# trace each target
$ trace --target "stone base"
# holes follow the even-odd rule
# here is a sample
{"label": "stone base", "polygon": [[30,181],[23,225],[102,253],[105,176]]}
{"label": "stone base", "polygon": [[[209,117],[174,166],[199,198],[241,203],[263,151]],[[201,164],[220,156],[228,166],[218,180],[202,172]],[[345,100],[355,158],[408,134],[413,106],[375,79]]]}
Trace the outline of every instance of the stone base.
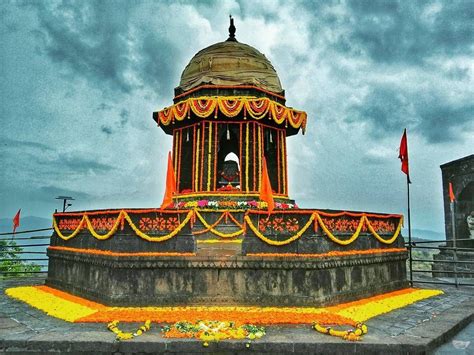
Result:
{"label": "stone base", "polygon": [[365,255],[353,255],[342,257],[310,258],[294,257],[253,257],[249,256],[213,257],[192,256],[188,257],[135,257],[121,257],[75,253],[61,250],[49,250],[49,273],[45,284],[107,305],[120,306],[198,305],[228,305],[232,304],[270,306],[325,306],[358,299],[407,287],[405,261],[407,252],[396,252]]}

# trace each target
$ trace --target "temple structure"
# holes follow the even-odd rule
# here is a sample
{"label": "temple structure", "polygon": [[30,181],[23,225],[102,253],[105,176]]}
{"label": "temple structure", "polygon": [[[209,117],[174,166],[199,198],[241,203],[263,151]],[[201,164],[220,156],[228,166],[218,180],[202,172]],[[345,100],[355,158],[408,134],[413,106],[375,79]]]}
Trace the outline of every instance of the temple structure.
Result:
{"label": "temple structure", "polygon": [[[462,158],[448,162],[440,166],[442,173],[442,181],[445,222],[446,245],[447,249],[441,249],[440,253],[434,255],[433,259],[439,262],[432,264],[433,276],[438,277],[453,277],[456,271],[457,277],[463,278],[467,278],[471,277],[474,270],[474,253],[471,248],[474,248],[474,154]],[[452,207],[449,194],[449,183],[451,183],[455,200]],[[455,245],[459,249],[454,256],[454,250],[449,250]],[[453,262],[455,260],[460,261],[455,270]]]}
{"label": "temple structure", "polygon": [[[84,211],[57,213],[53,216],[54,232],[48,252],[49,258],[48,285],[94,300],[111,305],[213,304],[285,305],[326,305],[361,298],[407,286],[405,262],[407,254],[400,231],[403,221],[402,215],[298,208],[288,193],[286,138],[305,131],[307,115],[286,105],[285,94],[275,69],[267,58],[256,49],[236,41],[234,25],[231,21],[228,39],[199,51],[184,69],[172,106],[153,113],[153,118],[165,133],[173,136],[172,165],[176,180],[173,202],[163,208]],[[265,202],[260,200],[264,157],[275,202],[275,208],[270,214]]]}
{"label": "temple structure", "polygon": [[227,40],[210,46],[198,52],[191,60],[182,73],[180,84],[175,90],[174,105],[158,112],[154,113],[153,117],[164,132],[173,136],[173,154],[178,193],[176,197],[176,201],[186,201],[210,199],[220,199],[224,196],[229,197],[229,191],[239,201],[256,200],[261,184],[262,158],[266,158],[271,183],[276,199],[281,202],[292,203],[288,198],[286,138],[306,129],[306,113],[285,106],[285,94],[276,71],[268,59],[254,47],[238,42],[235,38],[235,32],[231,32]]}

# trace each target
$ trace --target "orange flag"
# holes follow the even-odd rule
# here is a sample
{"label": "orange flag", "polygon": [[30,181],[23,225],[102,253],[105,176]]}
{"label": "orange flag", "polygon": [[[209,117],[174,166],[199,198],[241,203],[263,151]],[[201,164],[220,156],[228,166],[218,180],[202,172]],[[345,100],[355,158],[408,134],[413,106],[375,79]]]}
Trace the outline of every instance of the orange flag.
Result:
{"label": "orange flag", "polygon": [[449,182],[449,192],[450,202],[452,203],[456,200],[455,197],[453,190],[453,187],[451,182]]}
{"label": "orange flag", "polygon": [[401,171],[405,173],[407,176],[408,183],[411,183],[409,175],[408,151],[407,137],[406,128],[401,139],[399,151],[399,160],[400,158],[402,164],[401,167]]}
{"label": "orange flag", "polygon": [[168,157],[167,171],[166,182],[166,188],[164,196],[163,201],[160,207],[162,209],[169,207],[173,202],[173,197],[176,192],[176,180],[172,162],[171,153],[172,152],[169,152]]}
{"label": "orange flag", "polygon": [[261,185],[260,194],[259,196],[260,200],[267,202],[268,206],[268,210],[269,214],[272,212],[275,206],[272,191],[271,184],[268,173],[266,161],[265,157],[263,157],[262,179]]}
{"label": "orange flag", "polygon": [[20,208],[14,217],[13,220],[13,235],[16,231],[16,230],[20,225],[20,216],[21,210]]}

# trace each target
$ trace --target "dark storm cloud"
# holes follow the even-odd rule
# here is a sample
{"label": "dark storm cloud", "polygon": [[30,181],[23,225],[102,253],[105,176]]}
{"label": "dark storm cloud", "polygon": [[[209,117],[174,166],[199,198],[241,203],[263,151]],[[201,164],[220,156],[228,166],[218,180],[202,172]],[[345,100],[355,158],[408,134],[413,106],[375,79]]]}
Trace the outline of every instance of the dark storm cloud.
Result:
{"label": "dark storm cloud", "polygon": [[96,110],[101,111],[107,111],[112,109],[112,106],[109,105],[105,103],[101,103],[96,109]]}
{"label": "dark storm cloud", "polygon": [[101,132],[105,133],[106,135],[110,135],[114,132],[113,131],[111,127],[106,125],[102,125],[101,128]]}
{"label": "dark storm cloud", "polygon": [[429,143],[438,143],[453,140],[456,136],[457,130],[463,127],[471,121],[474,110],[474,106],[470,103],[452,105],[437,93],[431,92],[408,92],[401,89],[380,85],[373,87],[363,101],[359,104],[351,106],[346,121],[351,123],[364,122],[369,123],[370,133],[375,138],[402,131],[406,127],[414,129],[421,135],[425,137]]}
{"label": "dark storm cloud", "polygon": [[53,186],[42,186],[37,189],[36,197],[43,200],[54,198],[58,196],[68,196],[72,197],[76,199],[86,199],[91,197],[91,195],[84,192],[66,189],[59,187]]}
{"label": "dark storm cloud", "polygon": [[120,114],[121,119],[120,120],[120,126],[123,127],[125,126],[129,119],[130,112],[128,110],[124,109],[123,108]]}
{"label": "dark storm cloud", "polygon": [[34,142],[28,141],[16,140],[8,138],[3,138],[2,145],[6,148],[18,148],[23,149],[28,148],[39,149],[43,151],[50,151],[54,150],[53,148],[45,144]]}
{"label": "dark storm cloud", "polygon": [[144,85],[157,91],[165,93],[172,92],[173,87],[172,83],[178,76],[179,69],[175,66],[176,60],[181,55],[173,43],[173,38],[159,37],[154,33],[148,33],[143,36],[140,50],[142,55],[142,61],[140,64],[140,74]]}
{"label": "dark storm cloud", "polygon": [[417,63],[423,63],[425,59],[433,56],[444,55],[468,54],[472,53],[472,40],[474,36],[473,20],[474,16],[474,5],[472,1],[448,1],[439,3],[410,1],[388,1],[360,0],[348,2],[349,17],[347,18],[348,32],[339,38],[336,43],[337,47],[353,54],[364,52],[374,61],[388,63],[396,62]]}
{"label": "dark storm cloud", "polygon": [[38,1],[29,4],[37,10],[39,29],[36,35],[43,47],[43,51],[55,62],[63,65],[78,77],[87,79],[92,85],[102,89],[106,87],[110,90],[129,93],[138,88],[152,89],[158,93],[172,90],[171,78],[176,76],[175,60],[179,54],[173,44],[172,39],[167,37],[165,32],[154,31],[148,23],[130,23],[131,15],[139,8],[140,3],[125,1],[87,1],[51,3]]}
{"label": "dark storm cloud", "polygon": [[133,87],[124,76],[124,71],[130,64],[129,54],[127,53],[126,34],[127,27],[126,14],[129,8],[129,2],[109,2],[98,1],[94,2],[63,2],[59,3],[43,2],[34,2],[30,4],[37,9],[40,29],[45,35],[45,50],[52,60],[66,65],[75,73],[102,84],[106,82],[125,92],[129,92]]}
{"label": "dark storm cloud", "polygon": [[88,173],[90,172],[97,173],[101,173],[108,172],[115,169],[115,167],[105,164],[100,163],[95,159],[91,159],[83,157],[79,155],[65,154],[60,154],[58,158],[54,160],[47,163],[51,168],[57,167],[60,171],[69,170],[78,174]]}
{"label": "dark storm cloud", "polygon": [[119,117],[118,121],[117,121],[112,124],[103,124],[100,129],[102,133],[103,133],[109,136],[116,132],[116,130],[120,129],[125,127],[129,120],[130,112],[126,109],[122,109],[119,115]]}

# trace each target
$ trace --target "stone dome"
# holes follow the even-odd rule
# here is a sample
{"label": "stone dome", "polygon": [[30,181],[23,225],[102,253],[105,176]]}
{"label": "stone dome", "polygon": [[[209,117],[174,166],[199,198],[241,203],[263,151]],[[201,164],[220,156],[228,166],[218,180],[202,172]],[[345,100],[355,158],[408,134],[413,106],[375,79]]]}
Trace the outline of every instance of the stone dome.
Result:
{"label": "stone dome", "polygon": [[198,52],[191,60],[182,73],[180,83],[178,89],[184,92],[205,84],[229,86],[250,85],[279,94],[284,93],[278,76],[271,62],[260,52],[256,49],[246,44],[240,43],[235,40],[228,40],[214,44]]}

